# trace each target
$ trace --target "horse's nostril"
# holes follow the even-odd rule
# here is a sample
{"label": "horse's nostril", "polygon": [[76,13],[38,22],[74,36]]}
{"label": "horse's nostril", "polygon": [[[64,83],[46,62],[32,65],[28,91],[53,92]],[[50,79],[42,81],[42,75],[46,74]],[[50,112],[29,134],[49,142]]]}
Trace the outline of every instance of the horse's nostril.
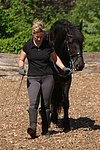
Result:
{"label": "horse's nostril", "polygon": [[76,70],[79,70],[79,65],[77,64],[76,66]]}
{"label": "horse's nostril", "polygon": [[81,66],[78,64],[77,63],[75,70],[78,71],[82,71],[84,67],[84,66],[81,65]]}
{"label": "horse's nostril", "polygon": [[79,71],[82,71],[84,67],[85,66],[80,66],[79,69]]}

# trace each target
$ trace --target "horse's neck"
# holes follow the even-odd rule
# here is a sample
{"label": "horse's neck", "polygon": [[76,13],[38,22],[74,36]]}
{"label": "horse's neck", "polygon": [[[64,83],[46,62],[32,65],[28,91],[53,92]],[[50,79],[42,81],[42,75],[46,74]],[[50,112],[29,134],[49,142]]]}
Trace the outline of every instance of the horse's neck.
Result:
{"label": "horse's neck", "polygon": [[55,52],[57,53],[57,54],[65,66],[70,67],[70,60],[69,53],[67,52],[64,51],[66,50],[59,51],[61,50]]}

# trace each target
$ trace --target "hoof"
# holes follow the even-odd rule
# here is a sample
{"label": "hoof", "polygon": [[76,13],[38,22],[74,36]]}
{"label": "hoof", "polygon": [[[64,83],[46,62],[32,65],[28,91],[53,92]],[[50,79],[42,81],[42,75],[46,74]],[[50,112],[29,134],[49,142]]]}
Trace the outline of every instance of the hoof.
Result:
{"label": "hoof", "polygon": [[47,133],[42,132],[42,135],[45,135],[46,137],[50,137],[50,132],[45,132]]}
{"label": "hoof", "polygon": [[64,132],[66,133],[70,131],[71,130],[69,126],[68,128],[64,128],[63,131]]}

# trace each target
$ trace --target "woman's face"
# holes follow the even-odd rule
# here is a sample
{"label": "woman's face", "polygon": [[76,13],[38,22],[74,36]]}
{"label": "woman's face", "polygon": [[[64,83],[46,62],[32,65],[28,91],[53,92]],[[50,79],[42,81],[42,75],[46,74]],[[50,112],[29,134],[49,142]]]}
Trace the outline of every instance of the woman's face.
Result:
{"label": "woman's face", "polygon": [[37,44],[41,43],[44,37],[45,33],[46,32],[41,32],[33,34],[34,39]]}

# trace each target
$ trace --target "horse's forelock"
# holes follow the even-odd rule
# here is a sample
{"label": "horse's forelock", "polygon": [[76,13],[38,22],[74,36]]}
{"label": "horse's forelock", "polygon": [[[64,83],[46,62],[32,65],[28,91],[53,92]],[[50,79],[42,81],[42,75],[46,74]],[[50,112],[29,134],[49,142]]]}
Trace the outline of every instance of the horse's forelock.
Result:
{"label": "horse's forelock", "polygon": [[80,42],[81,43],[83,43],[84,39],[84,37],[81,31],[75,26],[70,26],[69,28],[68,26],[68,31],[71,36],[72,34],[73,39],[74,39]]}
{"label": "horse's forelock", "polygon": [[76,28],[75,29],[73,32],[74,35],[76,39],[82,43],[83,43],[84,39],[84,37],[81,31]]}

